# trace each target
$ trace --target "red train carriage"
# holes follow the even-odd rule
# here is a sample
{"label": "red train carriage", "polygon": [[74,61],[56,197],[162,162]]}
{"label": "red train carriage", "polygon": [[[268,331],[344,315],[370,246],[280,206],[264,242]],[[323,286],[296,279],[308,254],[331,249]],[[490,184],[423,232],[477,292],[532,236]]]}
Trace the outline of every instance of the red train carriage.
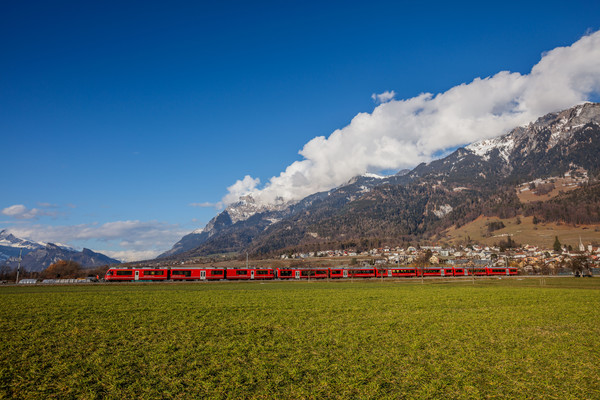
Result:
{"label": "red train carriage", "polygon": [[321,268],[301,268],[277,268],[277,278],[286,280],[293,279],[325,279],[329,277],[329,270]]}
{"label": "red train carriage", "polygon": [[386,277],[390,278],[395,277],[413,277],[417,275],[416,268],[412,267],[397,267],[395,268],[385,268],[376,270],[377,277]]}
{"label": "red train carriage", "polygon": [[464,276],[468,275],[467,269],[462,267],[453,267],[453,275],[456,276]]}
{"label": "red train carriage", "polygon": [[466,271],[469,276],[475,275],[476,276],[487,276],[488,274],[487,267],[476,267],[474,268],[465,268]]}
{"label": "red train carriage", "polygon": [[374,268],[357,268],[355,269],[348,269],[348,275],[349,277],[362,278],[371,278],[376,277],[376,269]]}
{"label": "red train carriage", "polygon": [[263,279],[274,279],[275,277],[275,271],[272,269],[255,269],[255,277],[254,279],[262,280]]}
{"label": "red train carriage", "polygon": [[[134,280],[134,268],[109,268],[106,273],[104,277],[105,281],[130,281]],[[138,280],[139,278],[139,272],[138,274]]]}
{"label": "red train carriage", "polygon": [[296,274],[295,275],[295,270],[290,268],[277,268],[276,270],[276,274],[279,279],[294,279]]}
{"label": "red train carriage", "polygon": [[303,279],[324,279],[328,278],[328,269],[302,269],[300,274],[300,278]]}
{"label": "red train carriage", "polygon": [[435,276],[437,277],[442,276],[442,268],[436,267],[426,267],[422,269],[418,269],[418,276],[425,276],[423,277],[431,276]]}
{"label": "red train carriage", "polygon": [[177,267],[170,270],[170,280],[181,280],[185,281],[190,280],[218,280],[225,279],[225,269],[205,268],[184,268]]}
{"label": "red train carriage", "polygon": [[168,270],[164,268],[134,267],[126,267],[122,268],[111,268],[105,273],[105,281],[164,281],[168,279]]}
{"label": "red train carriage", "polygon": [[226,279],[231,280],[257,280],[274,279],[275,277],[274,270],[266,268],[249,268],[247,269],[244,268],[240,269],[226,269]]}
{"label": "red train carriage", "polygon": [[488,267],[487,270],[487,274],[490,276],[498,276],[505,275],[503,276],[517,275],[518,271],[517,272],[517,268],[513,268],[509,267],[510,268],[500,267],[502,268],[496,267]]}
{"label": "red train carriage", "polygon": [[347,278],[349,276],[348,271],[348,269],[344,268],[329,268],[329,277],[333,279],[343,278]]}

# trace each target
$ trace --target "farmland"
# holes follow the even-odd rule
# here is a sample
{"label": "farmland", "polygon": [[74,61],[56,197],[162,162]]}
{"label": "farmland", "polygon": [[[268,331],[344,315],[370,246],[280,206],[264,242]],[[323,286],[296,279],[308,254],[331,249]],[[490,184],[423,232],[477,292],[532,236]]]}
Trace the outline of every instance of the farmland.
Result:
{"label": "farmland", "polygon": [[537,278],[450,281],[401,281],[223,283],[8,287],[0,287],[0,397],[33,398],[361,398],[600,398],[600,279],[548,278],[544,282]]}

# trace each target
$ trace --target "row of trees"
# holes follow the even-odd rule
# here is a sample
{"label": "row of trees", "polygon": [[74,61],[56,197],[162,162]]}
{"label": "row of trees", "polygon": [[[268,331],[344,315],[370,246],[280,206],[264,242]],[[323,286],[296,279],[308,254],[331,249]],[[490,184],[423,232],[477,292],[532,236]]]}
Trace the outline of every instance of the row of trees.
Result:
{"label": "row of trees", "polygon": [[[92,269],[84,269],[79,263],[68,260],[60,260],[48,266],[45,270],[38,272],[31,272],[24,270],[20,270],[19,279],[31,278],[36,279],[69,279],[84,278],[90,276],[104,276],[109,266],[103,266]],[[15,281],[17,277],[17,270],[12,268],[5,266],[0,267],[0,281]]]}

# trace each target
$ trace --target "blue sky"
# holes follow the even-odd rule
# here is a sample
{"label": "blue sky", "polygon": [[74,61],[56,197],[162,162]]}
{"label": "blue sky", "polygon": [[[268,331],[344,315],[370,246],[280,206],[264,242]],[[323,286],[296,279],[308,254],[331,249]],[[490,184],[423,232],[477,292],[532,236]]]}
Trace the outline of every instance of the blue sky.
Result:
{"label": "blue sky", "polygon": [[[584,35],[599,30],[600,3],[592,1],[552,2],[505,2],[493,5],[480,2],[273,2],[56,2],[4,2],[0,7],[0,35],[2,39],[0,71],[0,132],[2,136],[3,172],[0,176],[0,226],[23,236],[104,251],[116,256],[133,258],[154,255],[169,248],[182,235],[201,227],[219,211],[213,207],[195,207],[190,204],[221,202],[229,187],[249,174],[262,187],[296,161],[305,158],[297,153],[314,138],[348,126],[358,113],[372,113],[379,104],[371,96],[393,90],[395,100],[412,99],[422,93],[441,94],[459,85],[507,71],[528,74],[546,51],[575,43]],[[422,154],[426,158],[445,149],[431,149]],[[374,165],[369,171],[392,169]]]}

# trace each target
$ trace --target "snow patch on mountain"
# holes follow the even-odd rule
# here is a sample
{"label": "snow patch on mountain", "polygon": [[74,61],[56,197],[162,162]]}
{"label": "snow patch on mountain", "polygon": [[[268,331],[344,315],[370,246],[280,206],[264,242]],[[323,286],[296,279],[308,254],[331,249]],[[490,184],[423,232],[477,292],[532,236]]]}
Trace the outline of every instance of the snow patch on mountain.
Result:
{"label": "snow patch on mountain", "polygon": [[294,201],[284,201],[283,198],[278,198],[274,203],[270,204],[258,203],[251,195],[248,195],[240,197],[239,201],[228,206],[225,210],[230,216],[232,224],[249,219],[249,218],[258,213],[276,211],[282,211],[294,204],[298,202]]}
{"label": "snow patch on mountain", "polygon": [[453,208],[448,204],[444,204],[437,209],[432,212],[439,218],[443,218],[446,215],[453,211]]}
{"label": "snow patch on mountain", "polygon": [[384,179],[387,177],[385,176],[384,176],[372,173],[366,173],[361,176],[368,178],[380,179]]}
{"label": "snow patch on mountain", "polygon": [[510,155],[514,147],[515,143],[514,138],[507,136],[479,141],[465,147],[466,149],[488,161],[493,150],[497,149],[501,158],[508,163]]}
{"label": "snow patch on mountain", "polygon": [[15,237],[15,236],[10,233],[6,230],[2,230],[0,233],[0,246],[4,246],[16,248],[20,248],[32,250],[46,246],[46,243],[36,242]]}
{"label": "snow patch on mountain", "polygon": [[[466,146],[465,149],[476,155],[481,157],[488,162],[493,152],[497,150],[500,157],[508,164],[510,160],[510,157],[517,144],[529,138],[534,137],[544,130],[550,130],[550,137],[546,144],[546,151],[551,149],[561,142],[568,139],[574,131],[588,124],[600,125],[600,105],[592,103],[584,103],[573,108],[557,113],[552,113],[540,118],[536,121],[524,126],[516,128],[507,134],[496,138],[479,141]],[[524,150],[527,152],[534,149],[529,147]],[[536,147],[534,140],[533,147]]]}

